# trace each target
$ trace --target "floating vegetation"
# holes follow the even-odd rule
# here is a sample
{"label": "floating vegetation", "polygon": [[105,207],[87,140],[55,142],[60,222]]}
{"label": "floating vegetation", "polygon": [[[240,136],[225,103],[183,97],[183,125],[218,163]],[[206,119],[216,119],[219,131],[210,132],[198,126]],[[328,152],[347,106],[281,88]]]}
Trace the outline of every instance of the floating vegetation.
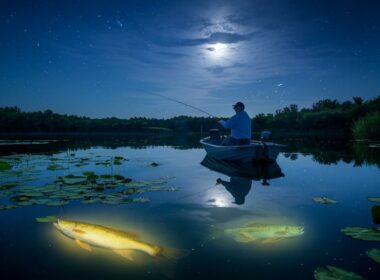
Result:
{"label": "floating vegetation", "polygon": [[8,190],[13,188],[17,186],[18,184],[14,182],[10,183],[8,183],[0,185],[0,190]]}
{"label": "floating vegetation", "polygon": [[325,267],[318,267],[314,272],[314,276],[316,280],[335,280],[333,279],[340,280],[365,280],[365,278],[355,273],[338,267],[332,266],[327,266]]}
{"label": "floating vegetation", "polygon": [[380,197],[368,197],[368,199],[367,197],[368,201],[378,203],[380,203]]}
{"label": "floating vegetation", "polygon": [[350,237],[356,239],[368,241],[380,241],[380,228],[371,228],[353,227],[348,227],[341,229],[341,232]]}
{"label": "floating vegetation", "polygon": [[0,171],[3,171],[11,169],[12,167],[8,162],[1,160],[0,161]]}
{"label": "floating vegetation", "polygon": [[326,197],[315,197],[314,196],[313,201],[321,204],[332,204],[337,203],[337,201],[333,199]]}
{"label": "floating vegetation", "polygon": [[173,178],[174,177],[160,177],[159,179],[147,181],[139,181],[131,180],[131,182],[127,183],[126,186],[131,187],[145,187],[153,185],[159,185],[166,184],[168,181],[169,180]]}
{"label": "floating vegetation", "polygon": [[380,250],[378,249],[370,249],[367,253],[368,257],[369,257],[373,260],[379,264],[380,264]]}
{"label": "floating vegetation", "polygon": [[[111,167],[108,173],[103,171],[98,173],[93,170],[80,171],[74,166],[90,163],[94,165],[98,163],[107,165],[112,164],[116,161],[121,163],[128,160],[121,156],[113,157],[107,157],[103,160],[104,156],[94,157],[95,161],[85,157],[75,158],[75,154],[70,154],[68,152],[64,158],[59,157],[35,155],[14,155],[3,157],[0,162],[7,163],[12,170],[6,170],[2,173],[0,178],[6,178],[6,182],[0,183],[0,198],[10,200],[0,207],[1,211],[16,208],[22,206],[40,205],[49,206],[63,206],[75,201],[85,204],[90,204],[97,203],[114,205],[134,203],[142,203],[150,201],[145,197],[133,197],[134,195],[147,192],[166,191],[175,191],[179,188],[164,186],[172,177],[161,177],[157,179],[148,181],[137,181],[120,174],[114,174]],[[39,175],[51,174],[46,172],[43,173],[44,170],[70,170],[70,173],[66,174],[62,172],[61,176],[48,177],[50,180],[45,185],[29,183],[32,182],[38,182],[42,179],[48,179]]]}
{"label": "floating vegetation", "polygon": [[47,169],[48,170],[52,171],[59,170],[63,170],[68,169],[63,166],[58,164],[52,164],[48,166]]}
{"label": "floating vegetation", "polygon": [[6,210],[18,208],[18,206],[16,205],[0,205],[0,210]]}

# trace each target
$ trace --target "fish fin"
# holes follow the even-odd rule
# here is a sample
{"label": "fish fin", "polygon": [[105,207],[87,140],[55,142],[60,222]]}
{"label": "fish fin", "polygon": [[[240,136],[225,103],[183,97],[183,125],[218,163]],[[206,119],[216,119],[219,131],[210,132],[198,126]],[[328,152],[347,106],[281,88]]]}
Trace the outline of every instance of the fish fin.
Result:
{"label": "fish fin", "polygon": [[92,250],[90,245],[84,242],[77,239],[75,239],[76,244],[83,249],[91,252]]}
{"label": "fish fin", "polygon": [[250,235],[246,233],[238,233],[240,234],[234,237],[235,241],[240,242],[246,243],[249,242],[256,240],[256,238],[255,238]]}
{"label": "fish fin", "polygon": [[134,259],[132,255],[133,251],[131,250],[114,250],[112,251],[119,255],[131,261],[134,261]]}
{"label": "fish fin", "polygon": [[264,244],[270,244],[278,242],[282,240],[284,238],[268,238],[270,239],[266,239],[261,242]]}

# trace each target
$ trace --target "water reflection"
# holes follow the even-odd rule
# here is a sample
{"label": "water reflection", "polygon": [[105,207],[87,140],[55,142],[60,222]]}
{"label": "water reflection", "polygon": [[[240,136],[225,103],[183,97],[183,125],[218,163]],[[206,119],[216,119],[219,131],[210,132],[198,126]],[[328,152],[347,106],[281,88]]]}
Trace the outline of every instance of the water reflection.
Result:
{"label": "water reflection", "polygon": [[235,200],[234,203],[240,205],[244,204],[246,195],[248,194],[251,188],[252,182],[252,180],[246,178],[238,177],[230,177],[230,181],[225,181],[220,178],[217,179],[217,185],[223,185],[226,189],[227,191],[231,193]]}
{"label": "water reflection", "polygon": [[269,186],[269,180],[276,178],[285,177],[277,163],[265,164],[244,163],[240,162],[234,162],[219,160],[209,156],[206,156],[201,163],[204,166],[212,170],[227,176],[230,177],[229,181],[218,178],[216,182],[217,185],[223,185],[226,189],[235,199],[234,203],[240,205],[245,204],[245,198],[250,191],[252,186],[252,181],[261,181],[262,186]]}

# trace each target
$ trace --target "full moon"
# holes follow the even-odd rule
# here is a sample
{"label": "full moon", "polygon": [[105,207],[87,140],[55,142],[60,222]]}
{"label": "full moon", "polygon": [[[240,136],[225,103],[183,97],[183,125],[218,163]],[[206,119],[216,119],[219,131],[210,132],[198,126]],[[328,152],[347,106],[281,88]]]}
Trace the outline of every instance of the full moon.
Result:
{"label": "full moon", "polygon": [[219,59],[225,57],[227,53],[228,49],[228,48],[227,44],[221,43],[211,44],[207,49],[209,50],[209,54],[210,58],[217,59]]}

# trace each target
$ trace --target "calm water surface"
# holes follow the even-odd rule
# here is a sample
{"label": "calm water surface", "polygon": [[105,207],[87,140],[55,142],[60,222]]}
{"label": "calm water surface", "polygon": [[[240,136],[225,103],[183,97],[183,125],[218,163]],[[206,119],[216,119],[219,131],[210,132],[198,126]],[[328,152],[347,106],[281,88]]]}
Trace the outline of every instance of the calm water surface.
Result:
{"label": "calm water surface", "polygon": [[[2,160],[11,163],[12,169],[0,173],[1,186],[14,182],[18,185],[2,189],[1,205],[20,204],[9,199],[20,194],[19,187],[55,185],[58,177],[67,175],[82,176],[83,172],[92,171],[98,174],[121,175],[141,184],[133,189],[145,191],[123,196],[129,203],[104,204],[101,200],[91,204],[81,203],[88,198],[59,200],[69,204],[59,206],[31,205],[0,211],[0,273],[2,279],[26,278],[31,279],[145,279],[209,279],[213,278],[228,279],[239,277],[258,279],[314,279],[313,272],[317,267],[331,265],[351,270],[369,279],[379,279],[380,265],[368,258],[366,250],[380,247],[379,243],[351,239],[339,231],[346,226],[372,227],[377,225],[372,221],[371,210],[376,204],[368,201],[367,196],[380,196],[380,174],[378,165],[361,160],[361,166],[356,166],[352,160],[340,160],[351,156],[350,151],[333,161],[321,163],[321,155],[325,150],[313,149],[314,153],[301,153],[297,149],[279,156],[276,164],[269,167],[225,165],[206,158],[204,150],[197,148],[177,148],[170,146],[147,146],[138,149],[127,145],[105,147],[96,143],[87,143],[87,147],[65,146],[42,153],[36,147],[24,148],[22,153],[10,154],[21,149],[11,145],[3,150]],[[105,226],[136,233],[140,240],[162,247],[175,248],[183,253],[179,260],[165,260],[134,252],[133,263],[108,249],[93,247],[91,252],[82,249],[71,239],[61,233],[50,223],[38,223],[35,218],[49,215]],[[304,233],[299,236],[264,243],[260,241],[238,242],[230,235],[223,234],[223,229],[238,228],[252,223],[289,225],[304,227]],[[119,186],[98,192],[107,194],[118,193],[133,185],[118,182]],[[337,200],[337,204],[319,204],[313,201],[314,196],[325,196]],[[115,157],[123,157],[120,163],[114,164]],[[62,168],[54,168],[46,169],[53,164],[58,164]]]}

